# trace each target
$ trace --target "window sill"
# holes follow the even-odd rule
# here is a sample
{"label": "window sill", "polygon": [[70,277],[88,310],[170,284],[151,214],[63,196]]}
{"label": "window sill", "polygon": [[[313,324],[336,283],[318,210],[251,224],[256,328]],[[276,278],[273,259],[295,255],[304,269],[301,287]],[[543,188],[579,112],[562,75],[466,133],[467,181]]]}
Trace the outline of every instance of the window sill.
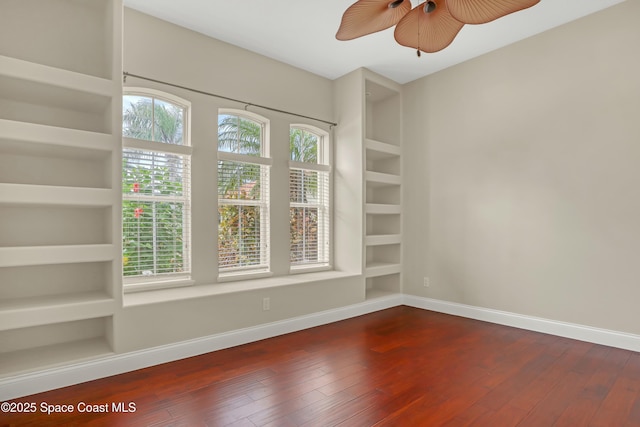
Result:
{"label": "window sill", "polygon": [[307,274],[316,272],[327,271],[332,271],[332,265],[313,265],[309,266],[301,265],[300,266],[290,267],[290,274]]}
{"label": "window sill", "polygon": [[248,280],[252,280],[271,277],[273,276],[273,273],[269,271],[256,271],[252,272],[242,271],[237,271],[239,272],[220,274],[218,277],[218,283],[227,282]]}
{"label": "window sill", "polygon": [[124,284],[123,289],[124,294],[128,294],[151,291],[163,289],[185,287],[194,285],[196,281],[186,278],[174,278],[176,279],[160,280],[155,280],[145,281],[127,284]]}
{"label": "window sill", "polygon": [[168,289],[159,289],[147,292],[128,293],[124,295],[124,307],[130,307],[167,302],[243,292],[279,287],[296,285],[327,280],[341,279],[361,275],[352,273],[337,271],[325,271],[302,274],[254,279],[248,280],[240,280],[231,282],[210,284]]}

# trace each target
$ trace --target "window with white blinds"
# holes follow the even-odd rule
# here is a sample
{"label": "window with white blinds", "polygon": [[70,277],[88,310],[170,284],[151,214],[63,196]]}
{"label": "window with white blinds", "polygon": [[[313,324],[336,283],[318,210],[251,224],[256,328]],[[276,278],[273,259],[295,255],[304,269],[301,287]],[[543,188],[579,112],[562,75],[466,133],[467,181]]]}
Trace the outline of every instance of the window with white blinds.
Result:
{"label": "window with white blinds", "polygon": [[254,114],[229,112],[218,114],[218,162],[217,166],[218,188],[218,266],[220,275],[252,272],[269,271],[270,267],[269,240],[270,236],[269,189],[271,160],[268,156],[268,148],[265,138],[266,120]]}
{"label": "window with white blinds", "polygon": [[328,136],[318,129],[314,129],[295,126],[290,131],[289,195],[290,205],[290,262],[293,269],[300,268],[321,267],[330,266],[330,168],[327,142]]}
{"label": "window with white blinds", "polygon": [[132,93],[126,92],[123,98],[122,213],[123,273],[126,286],[153,281],[188,278],[190,274],[190,223],[191,209],[190,204],[191,148],[188,143],[188,103],[166,94],[161,94],[154,91],[140,90]]}

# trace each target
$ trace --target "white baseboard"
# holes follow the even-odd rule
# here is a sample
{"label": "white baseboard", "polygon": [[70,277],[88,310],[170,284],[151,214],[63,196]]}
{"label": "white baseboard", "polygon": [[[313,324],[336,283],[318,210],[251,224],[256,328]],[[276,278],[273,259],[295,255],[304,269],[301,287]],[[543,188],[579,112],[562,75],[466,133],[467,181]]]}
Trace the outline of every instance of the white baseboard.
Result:
{"label": "white baseboard", "polygon": [[549,334],[628,350],[640,352],[640,336],[632,334],[557,321],[473,306],[409,295],[404,294],[403,299],[404,305],[488,322]]}
{"label": "white baseboard", "polygon": [[16,398],[131,371],[248,343],[346,319],[401,305],[403,300],[401,293],[367,301],[357,304],[248,328],[134,352],[112,355],[85,362],[18,375],[0,380],[0,402]]}
{"label": "white baseboard", "polygon": [[45,391],[106,377],[252,342],[338,321],[401,305],[454,315],[523,329],[640,352],[640,336],[636,335],[517,314],[416,296],[396,294],[348,306],[276,322],[163,346],[127,353],[113,355],[63,367],[52,368],[7,378],[0,380],[0,402]]}

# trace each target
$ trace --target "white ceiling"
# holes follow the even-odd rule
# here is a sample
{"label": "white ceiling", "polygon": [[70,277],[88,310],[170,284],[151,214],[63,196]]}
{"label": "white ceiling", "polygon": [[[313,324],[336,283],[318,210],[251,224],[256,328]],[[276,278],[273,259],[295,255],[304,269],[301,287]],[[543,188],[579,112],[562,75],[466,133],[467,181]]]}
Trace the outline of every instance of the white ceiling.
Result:
{"label": "white ceiling", "polygon": [[[414,50],[396,44],[393,38],[393,28],[344,43],[334,38],[343,12],[356,0],[123,0],[126,6],[195,31],[328,78],[334,79],[360,67],[365,67],[401,83],[408,82],[565,23],[626,0],[542,0],[535,6],[484,25],[466,25],[451,45],[443,51],[418,58]],[[412,0],[414,6],[423,1]]]}

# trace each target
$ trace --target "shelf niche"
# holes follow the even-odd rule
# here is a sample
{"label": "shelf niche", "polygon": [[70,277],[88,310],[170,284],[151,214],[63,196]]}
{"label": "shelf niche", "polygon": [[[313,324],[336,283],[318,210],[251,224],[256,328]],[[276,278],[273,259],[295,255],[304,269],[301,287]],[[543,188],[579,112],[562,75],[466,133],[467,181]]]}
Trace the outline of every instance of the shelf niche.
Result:
{"label": "shelf niche", "polygon": [[110,280],[111,276],[111,262],[93,262],[11,267],[0,268],[0,301],[5,302],[9,300],[14,300],[32,298],[37,298],[45,296],[62,296],[77,293],[103,292],[109,296],[111,292]]}
{"label": "shelf niche", "polygon": [[401,96],[399,91],[370,80],[365,80],[365,98],[366,102],[365,123],[365,138],[393,145],[400,146],[401,134]]}
{"label": "shelf niche", "polygon": [[112,118],[111,97],[105,94],[98,94],[56,86],[31,80],[0,75],[0,119],[52,126],[110,134]]}
{"label": "shelf niche", "polygon": [[74,245],[110,244],[112,240],[111,228],[108,226],[111,215],[111,207],[102,207],[28,206],[0,204],[0,216],[3,220],[0,224],[0,247],[47,246]]}
{"label": "shelf niche", "polygon": [[93,188],[99,188],[106,189],[111,187],[111,157],[109,152],[93,150],[72,149],[65,147],[49,147],[42,144],[32,144],[14,141],[0,140],[0,183],[23,184],[50,186]]}
{"label": "shelf niche", "polygon": [[392,274],[381,276],[366,278],[366,298],[371,299],[392,294],[396,294],[401,292],[400,275],[399,273],[397,274]]}
{"label": "shelf niche", "polygon": [[368,204],[383,204],[400,205],[401,201],[400,185],[372,185],[367,181],[366,196],[365,202]]}
{"label": "shelf niche", "polygon": [[367,236],[376,235],[383,235],[400,234],[401,230],[401,214],[368,214],[366,217]]}
{"label": "shelf niche", "polygon": [[367,171],[375,172],[399,176],[400,174],[401,166],[400,155],[387,152],[383,152],[370,149],[366,149],[366,157],[367,161],[366,168]]}
{"label": "shelf niche", "polygon": [[57,323],[0,331],[0,378],[26,372],[88,359],[111,354],[111,316]]}

